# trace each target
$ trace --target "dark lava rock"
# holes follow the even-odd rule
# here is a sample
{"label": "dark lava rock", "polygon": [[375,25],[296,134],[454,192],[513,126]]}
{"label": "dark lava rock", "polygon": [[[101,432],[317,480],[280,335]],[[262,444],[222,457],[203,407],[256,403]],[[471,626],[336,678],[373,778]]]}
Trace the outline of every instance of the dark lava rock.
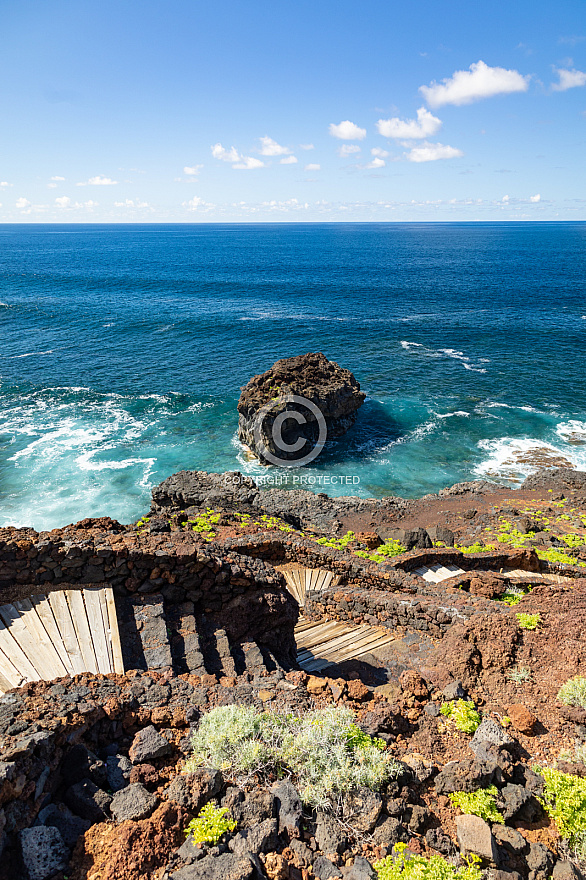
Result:
{"label": "dark lava rock", "polygon": [[189,811],[197,814],[209,799],[219,794],[223,784],[223,780],[221,772],[215,769],[201,768],[191,773],[180,774],[173,779],[167,791],[168,799],[186,807]]}
{"label": "dark lava rock", "polygon": [[529,851],[525,857],[530,872],[529,875],[530,880],[543,880],[550,876],[554,864],[555,858],[552,852],[543,844],[536,842],[530,844]]}
{"label": "dark lava rock", "polygon": [[500,770],[496,762],[487,762],[467,759],[459,762],[449,762],[436,777],[434,783],[438,795],[445,794],[456,791],[471,792],[486,787],[494,782]]}
{"label": "dark lava rock", "polygon": [[317,880],[330,880],[330,878],[342,878],[343,874],[330,860],[323,856],[319,856],[313,863],[313,873]]}
{"label": "dark lava rock", "polygon": [[230,814],[237,822],[240,830],[244,827],[251,827],[267,819],[276,818],[276,799],[274,794],[269,791],[260,789],[249,792],[245,792],[241,789],[233,787],[228,789],[221,803],[229,809]]}
{"label": "dark lava rock", "polygon": [[529,791],[520,785],[508,784],[501,790],[501,796],[504,800],[505,806],[503,813],[505,820],[515,819],[530,823],[535,821],[542,815],[543,810],[536,797]]}
{"label": "dark lava rock", "polygon": [[132,765],[129,759],[123,755],[107,756],[106,763],[106,770],[108,787],[114,792],[118,791],[127,786],[129,781]]}
{"label": "dark lava rock", "polygon": [[148,817],[153,811],[158,803],[158,799],[139,783],[133,783],[123,789],[115,794],[110,805],[110,809],[113,817],[117,822],[121,822],[125,820],[132,820],[136,821]]}
{"label": "dark lava rock", "polygon": [[350,868],[343,871],[344,880],[372,880],[377,876],[372,866],[368,860],[359,856],[355,858],[354,864]]}
{"label": "dark lava rock", "polygon": [[358,786],[344,797],[343,810],[344,819],[359,832],[369,833],[374,828],[382,810],[382,799],[379,794],[363,786]]}
{"label": "dark lava rock", "polygon": [[129,751],[129,757],[133,764],[138,764],[146,762],[168,755],[171,750],[171,745],[156,729],[152,724],[139,731],[135,736]]}
{"label": "dark lava rock", "polygon": [[429,829],[426,833],[425,838],[426,842],[429,847],[445,855],[452,855],[454,850],[454,846],[449,836],[445,833],[441,827]]}
{"label": "dark lava rock", "polygon": [[302,803],[297,789],[289,782],[282,782],[274,784],[271,788],[271,793],[275,798],[279,821],[279,833],[286,831],[290,837],[294,837],[299,836],[302,813]]}
{"label": "dark lava rock", "polygon": [[400,542],[407,550],[422,549],[428,549],[433,547],[432,541],[426,529],[422,528],[411,530],[406,530],[399,528],[378,527],[376,533],[383,542],[395,540]]}
{"label": "dark lava rock", "polygon": [[276,819],[267,819],[257,825],[248,829],[244,829],[235,835],[230,841],[228,845],[231,851],[238,855],[244,855],[249,852],[255,854],[264,853],[275,850],[277,843],[277,839],[278,823]]}
{"label": "dark lava rock", "polygon": [[101,821],[107,817],[107,813],[111,798],[106,792],[100,789],[90,780],[86,779],[70,787],[65,793],[65,801],[72,811],[82,818],[87,820],[93,823]]}
{"label": "dark lava rock", "polygon": [[[355,423],[357,411],[364,401],[365,395],[351,372],[330,361],[321,353],[310,353],[303,355],[279,360],[265,373],[253,377],[243,389],[238,403],[239,421],[238,437],[265,463],[271,463],[260,448],[259,440],[266,452],[281,460],[298,460],[307,454],[318,442],[320,428],[316,413],[303,402],[295,401],[293,397],[301,397],[313,404],[322,415],[329,438],[341,437]],[[297,451],[278,445],[280,439],[287,445],[301,445]],[[297,417],[282,417],[286,412],[296,412]]]}
{"label": "dark lava rock", "polygon": [[64,870],[69,862],[69,851],[59,831],[54,827],[37,826],[32,828],[24,829],[20,834],[20,840],[22,852],[22,857],[29,880],[47,880],[59,871]]}
{"label": "dark lava rock", "polygon": [[511,853],[516,854],[521,854],[527,849],[528,843],[521,833],[508,826],[496,824],[493,827],[493,834],[498,844],[502,846]]}
{"label": "dark lava rock", "polygon": [[332,816],[326,813],[318,813],[316,819],[315,839],[319,849],[326,854],[342,853],[347,845],[347,835],[342,825]]}
{"label": "dark lava rock", "polygon": [[38,819],[39,823],[48,827],[55,827],[60,833],[65,843],[68,847],[73,848],[79,836],[87,831],[91,826],[91,822],[74,815],[64,804],[50,804],[39,812]]}
{"label": "dark lava rock", "polygon": [[231,853],[226,853],[218,856],[209,855],[202,859],[180,869],[171,875],[171,880],[249,880],[254,874],[256,869],[251,860],[246,856],[238,856]]}

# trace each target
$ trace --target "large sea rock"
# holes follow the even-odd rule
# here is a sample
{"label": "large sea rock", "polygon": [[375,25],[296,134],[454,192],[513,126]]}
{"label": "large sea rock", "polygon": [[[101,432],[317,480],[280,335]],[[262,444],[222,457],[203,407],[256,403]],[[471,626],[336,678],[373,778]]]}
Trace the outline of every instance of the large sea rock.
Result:
{"label": "large sea rock", "polygon": [[[292,462],[303,460],[307,454],[325,439],[341,437],[355,423],[357,412],[364,401],[365,395],[353,374],[319,352],[278,360],[267,372],[253,377],[243,389],[238,403],[239,421],[238,437],[264,464],[279,463],[270,458]],[[283,416],[287,412],[295,412],[296,416]],[[286,447],[297,446],[295,450]]]}

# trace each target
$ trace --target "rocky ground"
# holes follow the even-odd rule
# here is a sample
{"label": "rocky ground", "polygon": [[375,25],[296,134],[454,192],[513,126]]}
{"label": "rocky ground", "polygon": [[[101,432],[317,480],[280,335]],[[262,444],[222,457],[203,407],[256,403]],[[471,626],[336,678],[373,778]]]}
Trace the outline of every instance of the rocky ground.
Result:
{"label": "rocky ground", "polygon": [[[276,591],[271,567],[278,547],[289,542],[289,563],[299,547],[343,575],[341,591],[328,607],[316,601],[314,612],[338,617],[346,602],[345,619],[382,621],[384,604],[351,603],[365,583],[370,595],[404,596],[414,606],[439,601],[446,620],[438,626],[424,616],[400,619],[391,646],[317,677],[276,662],[215,673],[178,672],[173,666],[131,671],[124,676],[78,676],[56,682],[31,684],[0,697],[0,830],[4,847],[0,877],[28,880],[249,880],[323,880],[333,877],[361,880],[377,876],[372,866],[403,841],[411,854],[441,855],[454,865],[465,853],[476,853],[492,880],[572,880],[582,869],[542,805],[544,781],[537,768],[556,766],[579,778],[586,777],[582,746],[586,743],[586,710],[558,703],[558,688],[575,675],[586,676],[586,580],[581,577],[586,555],[586,475],[558,469],[537,474],[517,490],[484,483],[463,484],[416,501],[339,499],[278,490],[262,491],[240,475],[177,474],[154,490],[152,511],[132,527],[85,522],[85,535],[110,533],[134,555],[134,577],[121,578],[120,588],[140,590],[147,581],[137,575],[141,544],[154,553],[155,541],[187,540],[209,559],[232,560],[239,551],[265,561],[246,564],[254,576]],[[260,711],[301,713],[332,704],[349,707],[365,733],[381,739],[387,752],[400,762],[400,772],[379,791],[359,790],[342,797],[335,810],[322,812],[303,807],[294,779],[267,776],[242,783],[214,766],[184,773],[192,733],[210,709],[234,704],[252,705]],[[416,563],[452,547],[476,546],[477,553],[461,556],[472,568],[437,596],[409,572]],[[183,833],[186,827],[208,801],[225,806],[237,825],[214,845],[195,846]],[[502,823],[463,813],[448,796],[454,792],[472,792],[494,785]],[[442,712],[442,707],[462,698],[473,702],[482,719],[475,733],[462,732]],[[502,602],[512,584],[500,570],[512,558],[532,568],[517,606]],[[77,546],[80,525],[66,533],[28,533],[28,553],[45,544]],[[163,563],[157,572],[167,611],[181,575],[175,561],[166,583]],[[520,628],[517,612],[540,616],[536,629]],[[4,547],[15,547],[24,534],[3,530]],[[402,547],[395,557],[375,557],[391,541]],[[541,575],[560,574],[557,582]],[[280,626],[289,625],[280,611]]]}

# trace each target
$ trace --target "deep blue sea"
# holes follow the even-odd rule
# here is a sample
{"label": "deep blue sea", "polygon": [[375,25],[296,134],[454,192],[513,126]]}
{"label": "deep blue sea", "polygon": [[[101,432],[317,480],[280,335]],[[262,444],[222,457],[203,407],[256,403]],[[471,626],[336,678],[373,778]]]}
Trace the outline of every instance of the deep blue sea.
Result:
{"label": "deep blue sea", "polygon": [[[252,461],[237,441],[237,402],[241,386],[279,358],[317,350],[354,372],[367,396],[354,428],[303,471],[286,470],[290,486],[314,478],[313,489],[338,494],[419,496],[465,479],[486,477],[517,484],[540,461],[566,460],[586,470],[586,223],[429,223],[419,224],[129,225],[0,225],[0,523],[51,528],[88,516],[109,515],[129,523],[147,510],[151,487],[178,469],[241,470],[256,477],[279,474]],[[353,477],[353,486],[323,485],[331,476]]]}

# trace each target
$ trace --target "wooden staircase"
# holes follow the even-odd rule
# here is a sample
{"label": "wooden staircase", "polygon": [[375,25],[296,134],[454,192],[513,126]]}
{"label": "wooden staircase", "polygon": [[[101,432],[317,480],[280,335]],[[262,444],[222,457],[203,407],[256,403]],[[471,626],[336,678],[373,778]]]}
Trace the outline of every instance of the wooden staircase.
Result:
{"label": "wooden staircase", "polygon": [[334,576],[332,572],[320,569],[299,568],[295,568],[281,569],[288,590],[298,603],[301,609],[305,607],[308,592],[319,593],[338,583],[338,578]]}
{"label": "wooden staircase", "polygon": [[0,689],[2,693],[28,682],[53,679],[84,672],[124,674],[124,668],[114,599],[111,587],[88,587],[82,589],[58,591],[32,597],[0,606]]}

